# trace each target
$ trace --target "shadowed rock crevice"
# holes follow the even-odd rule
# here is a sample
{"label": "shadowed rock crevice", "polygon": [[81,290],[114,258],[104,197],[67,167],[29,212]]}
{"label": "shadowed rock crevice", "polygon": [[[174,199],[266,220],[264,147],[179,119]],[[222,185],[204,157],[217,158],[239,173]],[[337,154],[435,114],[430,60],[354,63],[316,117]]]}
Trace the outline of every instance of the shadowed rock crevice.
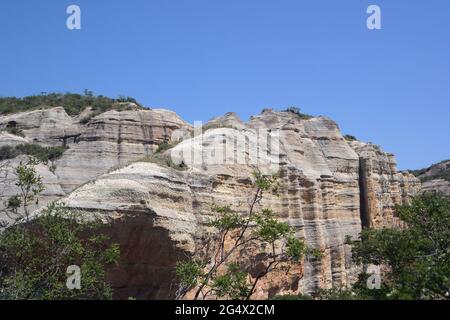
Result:
{"label": "shadowed rock crevice", "polygon": [[371,219],[370,217],[368,205],[368,200],[367,179],[366,175],[367,171],[366,164],[367,159],[360,158],[359,163],[359,179],[360,201],[360,212],[361,222],[362,228],[369,228]]}
{"label": "shadowed rock crevice", "polygon": [[175,271],[176,263],[189,257],[189,253],[179,249],[171,239],[168,230],[154,225],[154,215],[147,213],[132,214],[128,212],[126,217],[115,221],[99,230],[109,236],[112,243],[120,244],[121,255],[117,265],[110,268],[107,273],[107,277],[114,291],[114,299],[127,299],[131,297],[138,299],[173,299],[177,286]]}

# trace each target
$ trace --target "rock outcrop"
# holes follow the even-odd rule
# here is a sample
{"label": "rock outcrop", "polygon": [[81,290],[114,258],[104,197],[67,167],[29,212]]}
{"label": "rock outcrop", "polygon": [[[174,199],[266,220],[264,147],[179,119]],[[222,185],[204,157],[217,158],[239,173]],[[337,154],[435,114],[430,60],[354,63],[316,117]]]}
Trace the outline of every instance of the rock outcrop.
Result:
{"label": "rock outcrop", "polygon": [[[100,212],[105,220],[105,230],[121,245],[122,253],[120,264],[109,273],[118,298],[134,297],[144,299],[173,297],[176,286],[173,267],[181,259],[194,256],[203,257],[209,255],[208,244],[213,231],[207,224],[214,216],[211,206],[229,204],[237,211],[243,212],[252,189],[251,174],[256,168],[268,173],[277,173],[280,181],[279,194],[265,197],[261,206],[272,208],[280,218],[294,228],[298,238],[304,239],[308,246],[319,249],[324,253],[322,258],[307,259],[287,273],[274,275],[260,283],[254,298],[262,298],[285,293],[310,293],[322,288],[345,285],[353,281],[358,270],[351,262],[350,247],[344,243],[347,236],[356,238],[363,227],[376,227],[391,226],[398,223],[393,211],[394,204],[405,202],[420,186],[419,180],[410,174],[397,171],[394,156],[386,153],[377,146],[356,141],[350,142],[344,139],[336,123],[325,117],[304,118],[294,113],[266,110],[246,123],[231,113],[213,120],[203,127],[207,131],[199,132],[170,112],[161,110],[114,112],[102,113],[83,126],[57,109],[51,119],[59,116],[64,125],[60,128],[57,121],[42,120],[43,115],[23,114],[0,118],[0,126],[13,122],[26,131],[26,137],[45,144],[66,143],[70,148],[56,164],[55,176],[64,193],[69,195],[62,200],[70,207],[78,210]],[[161,142],[179,140],[180,136],[186,138],[171,149],[160,155],[170,159],[164,165],[136,160],[152,153]],[[44,122],[45,130],[41,131],[28,122],[27,117]]]}
{"label": "rock outcrop", "polygon": [[446,160],[439,163],[433,165],[428,168],[419,170],[413,170],[412,173],[418,178],[422,181],[422,192],[432,192],[439,193],[449,198],[450,198],[450,160]]}

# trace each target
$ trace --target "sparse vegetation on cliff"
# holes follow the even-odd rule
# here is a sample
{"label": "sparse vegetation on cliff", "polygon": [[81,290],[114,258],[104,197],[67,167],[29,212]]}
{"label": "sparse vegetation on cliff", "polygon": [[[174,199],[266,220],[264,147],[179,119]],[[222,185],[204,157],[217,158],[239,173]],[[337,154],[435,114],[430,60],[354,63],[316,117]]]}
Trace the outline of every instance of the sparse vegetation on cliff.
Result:
{"label": "sparse vegetation on cliff", "polygon": [[36,144],[21,144],[14,146],[4,146],[0,147],[0,161],[14,158],[21,155],[26,155],[31,156],[36,158],[42,162],[46,163],[49,161],[54,161],[60,158],[67,149],[67,148],[61,146],[57,147],[44,147],[40,145]]}
{"label": "sparse vegetation on cliff", "polygon": [[355,136],[347,134],[347,135],[344,136],[344,139],[348,141],[356,141],[358,140]]}
{"label": "sparse vegetation on cliff", "polygon": [[1,131],[5,132],[21,137],[25,137],[25,135],[22,129],[14,127],[8,127],[8,128],[0,130],[1,133]]}
{"label": "sparse vegetation on cliff", "polygon": [[[9,198],[5,209],[1,212],[11,219],[1,224],[5,229],[0,234],[0,300],[17,300],[108,299],[112,298],[112,291],[105,277],[105,267],[116,262],[120,254],[120,250],[117,244],[111,244],[107,236],[98,232],[100,222],[92,218],[84,221],[80,215],[68,209],[63,205],[50,204],[38,217],[31,217],[29,206],[37,201],[39,195],[44,189],[42,181],[35,168],[36,161],[31,158],[28,162],[22,163],[15,169],[18,180],[16,184],[21,190],[18,194]],[[78,280],[74,279],[73,287],[68,287],[69,279],[68,271],[70,266],[78,268],[80,272]]]}
{"label": "sparse vegetation on cliff", "polygon": [[69,115],[79,115],[86,107],[90,106],[95,111],[104,112],[110,110],[126,110],[128,107],[126,103],[133,103],[140,107],[142,107],[134,98],[121,96],[116,99],[111,98],[100,95],[94,95],[90,90],[85,90],[84,94],[68,93],[63,94],[59,93],[43,93],[39,95],[29,96],[21,98],[11,97],[0,97],[0,115],[3,115],[20,112],[41,109],[45,109],[62,106]]}
{"label": "sparse vegetation on cliff", "polygon": [[301,112],[300,108],[293,106],[291,106],[284,110],[283,112],[288,112],[296,115],[300,118],[306,120],[313,118],[313,116],[311,115],[306,114]]}
{"label": "sparse vegetation on cliff", "polygon": [[410,172],[417,177],[423,182],[429,181],[431,180],[442,179],[450,182],[450,160],[445,160],[428,168],[416,170],[411,170]]}

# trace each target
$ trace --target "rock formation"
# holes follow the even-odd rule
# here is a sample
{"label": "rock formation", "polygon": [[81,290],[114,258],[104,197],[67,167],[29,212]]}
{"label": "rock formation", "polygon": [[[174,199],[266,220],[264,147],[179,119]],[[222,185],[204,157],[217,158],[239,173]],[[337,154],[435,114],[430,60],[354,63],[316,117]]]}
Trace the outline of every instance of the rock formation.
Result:
{"label": "rock formation", "polygon": [[450,160],[446,160],[439,163],[435,164],[428,168],[419,170],[413,170],[412,173],[418,178],[422,181],[422,192],[434,192],[442,194],[450,199]]}
{"label": "rock formation", "polygon": [[[54,173],[46,171],[48,183],[60,187],[49,198],[65,196],[63,200],[69,207],[79,210],[102,213],[105,223],[105,230],[121,245],[122,255],[119,265],[110,271],[110,276],[117,298],[133,297],[147,299],[172,297],[176,288],[174,269],[176,262],[187,257],[208,255],[208,240],[214,231],[206,224],[214,217],[211,208],[214,204],[229,204],[238,211],[243,211],[252,191],[251,174],[255,169],[278,174],[280,182],[279,194],[266,196],[261,204],[277,212],[279,219],[287,222],[309,246],[323,250],[323,258],[308,259],[293,268],[289,273],[272,275],[260,283],[254,298],[262,298],[285,293],[310,293],[316,290],[351,283],[358,271],[351,262],[350,247],[344,243],[347,236],[356,238],[363,227],[376,227],[391,226],[398,223],[393,211],[394,204],[405,202],[421,185],[412,174],[397,171],[394,156],[384,152],[377,146],[357,141],[346,141],[335,122],[325,117],[306,118],[294,113],[266,110],[246,123],[232,113],[212,120],[200,131],[195,129],[168,110],[128,111],[109,111],[92,118],[86,125],[68,116],[61,107],[49,110],[28,112],[0,118],[0,126],[14,125],[24,130],[27,140],[49,145],[65,144],[70,147],[57,162]],[[184,140],[159,156],[169,161],[153,163],[152,157],[139,161],[143,156],[152,155],[161,142]],[[1,135],[0,143],[12,143],[9,135]]]}

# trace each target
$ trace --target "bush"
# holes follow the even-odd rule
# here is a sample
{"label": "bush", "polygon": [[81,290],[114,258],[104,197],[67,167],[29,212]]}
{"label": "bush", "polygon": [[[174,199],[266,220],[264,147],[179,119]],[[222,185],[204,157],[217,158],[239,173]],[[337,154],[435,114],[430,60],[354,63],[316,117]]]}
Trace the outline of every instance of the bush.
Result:
{"label": "bush", "polygon": [[41,161],[45,163],[49,161],[54,161],[60,158],[67,149],[68,148],[62,147],[43,147],[37,144],[21,144],[14,147],[12,146],[4,146],[0,148],[0,160],[12,159],[20,155],[25,155],[32,156]]}
{"label": "bush", "polygon": [[296,115],[302,119],[307,120],[313,118],[313,116],[306,114],[302,113],[300,109],[298,107],[292,106],[293,107],[289,107],[282,112],[287,112],[292,113]]}
{"label": "bush", "polygon": [[[411,173],[415,176],[419,178],[423,182],[429,181],[431,180],[442,179],[450,182],[450,164],[449,160],[446,160],[436,165],[431,166],[430,168],[415,170],[410,170]],[[432,174],[426,175],[425,174],[432,170],[435,166],[439,166],[437,169],[432,171]],[[444,167],[439,165],[444,164],[447,163]]]}
{"label": "bush", "polygon": [[15,147],[11,146],[3,146],[1,147],[0,148],[0,161],[10,159],[12,159],[18,156],[19,155]]}
{"label": "bush", "polygon": [[101,113],[97,112],[94,112],[84,117],[80,120],[80,124],[85,124],[89,123],[91,119],[99,115]]}
{"label": "bush", "polygon": [[138,160],[138,162],[145,162],[154,163],[160,166],[172,168],[178,170],[183,171],[187,169],[187,166],[183,163],[179,164],[175,164],[172,160],[171,156],[163,153],[155,153],[153,154],[145,157]]}
{"label": "bush", "polygon": [[[116,244],[112,244],[109,238],[99,230],[103,225],[99,217],[90,212],[87,216],[80,212],[70,210],[62,204],[51,204],[37,216],[31,216],[32,209],[30,206],[39,202],[39,194],[45,189],[41,176],[37,173],[36,166],[38,162],[34,159],[29,159],[27,163],[21,162],[15,169],[17,179],[16,184],[21,191],[6,201],[7,207],[0,212],[10,218],[11,222],[1,223],[2,231],[0,235],[0,300],[12,300],[111,299],[112,291],[106,280],[106,270],[107,266],[116,262],[120,255],[120,247]],[[67,285],[70,280],[68,276],[69,266],[78,266],[81,276],[79,280],[79,287],[70,289]]]}
{"label": "bush", "polygon": [[166,142],[164,142],[158,145],[158,150],[157,148],[156,153],[161,153],[170,149],[173,147],[170,143]]}

